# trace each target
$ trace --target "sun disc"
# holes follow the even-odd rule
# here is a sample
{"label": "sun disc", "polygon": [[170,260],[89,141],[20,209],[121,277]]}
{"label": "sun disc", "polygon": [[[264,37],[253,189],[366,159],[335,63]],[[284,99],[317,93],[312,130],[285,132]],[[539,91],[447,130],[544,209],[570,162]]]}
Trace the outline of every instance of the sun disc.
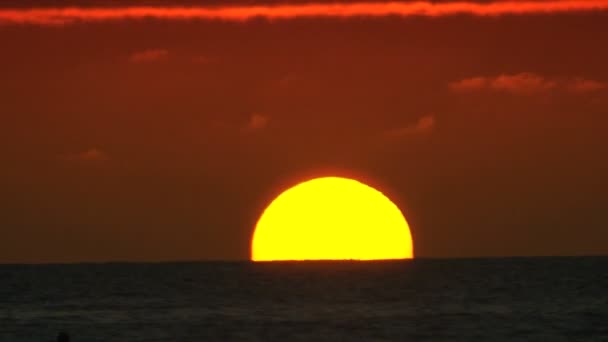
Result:
{"label": "sun disc", "polygon": [[367,185],[352,179],[336,177],[322,177],[303,182],[281,193],[264,211],[256,225],[252,240],[251,260],[258,261],[298,260],[362,260],[407,259],[413,258],[413,243],[408,223],[397,206],[381,192]]}

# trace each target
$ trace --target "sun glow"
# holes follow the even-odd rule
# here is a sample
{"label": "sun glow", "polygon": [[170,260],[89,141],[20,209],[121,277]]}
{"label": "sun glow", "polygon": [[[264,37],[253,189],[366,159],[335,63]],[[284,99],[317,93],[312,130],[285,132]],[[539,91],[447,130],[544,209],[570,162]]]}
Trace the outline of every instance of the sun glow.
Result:
{"label": "sun glow", "polygon": [[334,177],[326,177],[313,179],[299,184],[281,193],[265,210],[257,223],[252,240],[251,258],[255,261],[300,260],[361,260],[406,259],[413,258],[413,246],[409,226],[398,207],[380,192],[362,183],[351,179]]}

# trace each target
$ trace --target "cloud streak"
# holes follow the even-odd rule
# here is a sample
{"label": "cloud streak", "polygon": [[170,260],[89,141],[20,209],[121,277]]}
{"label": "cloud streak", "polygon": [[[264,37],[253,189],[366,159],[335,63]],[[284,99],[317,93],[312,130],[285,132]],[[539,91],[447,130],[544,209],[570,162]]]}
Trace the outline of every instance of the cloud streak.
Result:
{"label": "cloud streak", "polygon": [[549,0],[545,1],[500,1],[485,3],[461,1],[436,3],[424,1],[404,2],[365,2],[343,3],[316,3],[260,6],[256,5],[205,7],[158,7],[144,6],[122,7],[88,7],[0,9],[0,24],[45,25],[63,25],[84,22],[100,22],[149,19],[183,21],[199,20],[246,21],[257,18],[272,20],[284,20],[302,18],[322,18],[383,17],[391,16],[402,17],[420,16],[432,17],[452,16],[456,15],[489,16],[568,13],[573,12],[608,11],[608,0]]}
{"label": "cloud streak", "polygon": [[247,124],[244,128],[244,130],[248,132],[261,130],[267,127],[268,124],[270,120],[270,117],[268,116],[257,113],[254,113],[250,118]]}
{"label": "cloud streak", "polygon": [[453,91],[459,93],[469,93],[487,90],[498,92],[509,93],[517,95],[531,95],[546,92],[557,89],[580,94],[593,92],[603,90],[608,88],[608,84],[601,82],[582,78],[568,79],[551,79],[534,73],[524,72],[515,74],[504,74],[493,77],[475,77],[464,79],[450,83],[449,88]]}
{"label": "cloud streak", "polygon": [[430,132],[434,129],[436,122],[435,116],[430,114],[420,117],[416,122],[409,125],[388,130],[384,134],[385,138],[392,140],[398,140],[409,136],[416,135],[425,134]]}
{"label": "cloud streak", "polygon": [[96,163],[107,162],[110,158],[105,152],[96,148],[92,148],[85,151],[80,152],[66,155],[63,156],[63,159],[67,161],[87,162]]}
{"label": "cloud streak", "polygon": [[169,54],[168,50],[160,49],[149,49],[151,50],[146,50],[133,53],[130,57],[130,61],[134,63],[141,63],[158,61],[167,59]]}

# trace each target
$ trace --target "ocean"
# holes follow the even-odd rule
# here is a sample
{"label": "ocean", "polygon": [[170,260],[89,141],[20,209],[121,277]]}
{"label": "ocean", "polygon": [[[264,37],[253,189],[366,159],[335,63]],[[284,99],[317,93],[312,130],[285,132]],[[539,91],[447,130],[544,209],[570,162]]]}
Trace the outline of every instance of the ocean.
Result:
{"label": "ocean", "polygon": [[289,262],[256,264],[248,262],[129,263],[55,265],[0,265],[0,341],[14,342],[53,341],[59,331],[66,330],[74,341],[324,341],[608,341],[608,257],[465,259],[419,259],[407,261],[358,262]]}

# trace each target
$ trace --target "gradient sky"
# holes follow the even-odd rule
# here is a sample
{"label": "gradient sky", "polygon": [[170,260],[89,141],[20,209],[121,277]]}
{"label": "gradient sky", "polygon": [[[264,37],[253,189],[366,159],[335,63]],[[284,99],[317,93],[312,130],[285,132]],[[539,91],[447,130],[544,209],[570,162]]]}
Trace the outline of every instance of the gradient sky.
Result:
{"label": "gradient sky", "polygon": [[215,259],[230,260],[247,259],[253,226],[265,205],[285,187],[314,176],[334,175],[353,176],[382,190],[399,205],[411,225],[417,257],[453,257],[608,254],[608,2],[603,0],[531,2],[437,3],[342,2],[331,10],[302,1],[245,2],[230,2],[119,1],[12,1],[0,4],[0,234],[0,262],[142,261]]}

